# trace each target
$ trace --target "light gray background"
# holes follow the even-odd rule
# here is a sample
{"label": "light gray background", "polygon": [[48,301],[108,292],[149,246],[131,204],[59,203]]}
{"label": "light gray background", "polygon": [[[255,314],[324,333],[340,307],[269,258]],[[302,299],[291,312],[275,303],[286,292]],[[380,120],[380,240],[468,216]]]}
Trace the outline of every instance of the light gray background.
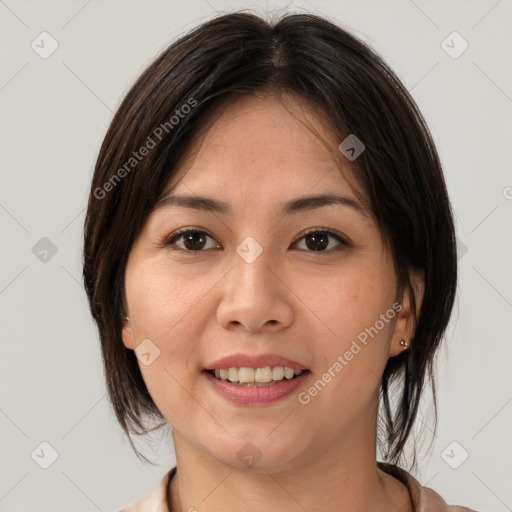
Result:
{"label": "light gray background", "polygon": [[[259,13],[287,5],[281,2],[241,2],[226,0],[149,1],[37,1],[0,0],[1,74],[0,78],[1,158],[0,222],[2,233],[2,263],[0,267],[1,347],[0,374],[0,510],[5,511],[114,511],[150,491],[175,461],[171,446],[157,440],[143,452],[160,463],[154,469],[140,463],[122,437],[106,399],[97,333],[89,314],[81,279],[82,228],[89,183],[99,147],[115,109],[133,81],[159,51],[184,32],[218,12],[248,7]],[[455,210],[460,248],[460,280],[458,304],[439,362],[439,428],[433,445],[420,464],[419,480],[441,494],[449,502],[488,512],[512,511],[512,343],[512,229],[511,119],[512,109],[512,4],[511,0],[449,1],[333,1],[288,3],[288,11],[306,11],[328,16],[353,30],[383,55],[412,93],[428,121],[439,149]],[[469,43],[469,48],[456,60],[446,53],[440,43],[455,30]],[[45,30],[60,44],[50,58],[42,59],[30,45]],[[55,255],[40,253],[32,248],[45,236],[58,248]],[[58,459],[46,470],[35,463],[49,457],[50,449],[39,446],[44,440],[58,452]],[[470,457],[456,470],[448,466],[461,458],[465,449]],[[428,401],[420,419],[429,427]]]}

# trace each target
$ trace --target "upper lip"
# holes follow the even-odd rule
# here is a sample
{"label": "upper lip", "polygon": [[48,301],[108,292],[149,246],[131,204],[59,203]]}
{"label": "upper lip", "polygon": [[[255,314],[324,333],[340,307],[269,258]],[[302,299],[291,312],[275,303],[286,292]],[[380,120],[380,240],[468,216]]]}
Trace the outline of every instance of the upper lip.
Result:
{"label": "upper lip", "polygon": [[222,369],[227,369],[231,367],[246,367],[253,368],[274,367],[279,366],[291,368],[295,370],[308,370],[305,366],[296,361],[287,358],[276,354],[264,354],[255,356],[251,356],[246,354],[235,354],[215,360],[204,368],[207,370]]}

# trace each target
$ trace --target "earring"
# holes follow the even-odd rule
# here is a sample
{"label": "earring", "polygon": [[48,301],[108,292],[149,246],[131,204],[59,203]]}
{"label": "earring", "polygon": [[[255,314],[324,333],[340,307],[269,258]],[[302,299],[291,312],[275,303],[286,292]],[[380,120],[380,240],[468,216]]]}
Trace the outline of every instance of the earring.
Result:
{"label": "earring", "polygon": [[400,342],[401,348],[402,346],[402,351],[407,349],[408,348],[408,344],[406,340],[404,339],[403,338]]}
{"label": "earring", "polygon": [[130,321],[130,318],[127,316],[123,317],[128,321]]}

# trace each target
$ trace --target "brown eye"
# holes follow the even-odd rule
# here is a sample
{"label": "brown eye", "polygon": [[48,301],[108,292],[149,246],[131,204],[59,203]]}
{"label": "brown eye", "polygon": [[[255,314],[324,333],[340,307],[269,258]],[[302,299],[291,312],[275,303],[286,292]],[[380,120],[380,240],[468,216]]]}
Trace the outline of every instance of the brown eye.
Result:
{"label": "brown eye", "polygon": [[[316,229],[310,231],[301,237],[298,242],[304,240],[307,252],[330,252],[339,248],[340,245],[344,247],[350,244],[340,236],[327,230],[320,230]],[[333,247],[329,247],[330,243],[330,239],[334,239],[340,242]]]}
{"label": "brown eye", "polygon": [[203,231],[191,229],[187,229],[170,236],[172,237],[166,241],[165,245],[176,245],[180,249],[187,252],[199,252],[206,248],[220,247],[214,243],[210,247],[206,247],[206,243],[209,238],[213,240],[212,237]]}
{"label": "brown eye", "polygon": [[305,237],[306,245],[309,249],[316,251],[321,251],[325,249],[329,244],[329,235],[324,232],[316,232],[309,234]]}
{"label": "brown eye", "polygon": [[[174,246],[178,250],[188,253],[204,252],[206,249],[221,248],[214,240],[211,236],[204,231],[196,229],[186,228],[170,236],[165,242],[165,246]],[[306,252],[330,253],[341,248],[350,246],[350,243],[339,235],[327,230],[315,229],[304,234],[294,245],[304,241],[305,245]],[[338,242],[333,248],[333,240]],[[208,247],[208,239],[212,240]]]}

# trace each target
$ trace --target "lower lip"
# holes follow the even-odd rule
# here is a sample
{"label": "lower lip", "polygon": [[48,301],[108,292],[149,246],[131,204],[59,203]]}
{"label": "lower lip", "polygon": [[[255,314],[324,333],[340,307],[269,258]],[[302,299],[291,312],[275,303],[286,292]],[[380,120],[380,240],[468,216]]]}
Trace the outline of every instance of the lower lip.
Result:
{"label": "lower lip", "polygon": [[241,386],[229,383],[218,379],[208,372],[204,372],[205,375],[221,395],[229,401],[242,405],[265,405],[273,403],[285,398],[292,394],[304,381],[308,376],[309,372],[307,371],[294,378],[289,380],[284,379],[269,386]]}

